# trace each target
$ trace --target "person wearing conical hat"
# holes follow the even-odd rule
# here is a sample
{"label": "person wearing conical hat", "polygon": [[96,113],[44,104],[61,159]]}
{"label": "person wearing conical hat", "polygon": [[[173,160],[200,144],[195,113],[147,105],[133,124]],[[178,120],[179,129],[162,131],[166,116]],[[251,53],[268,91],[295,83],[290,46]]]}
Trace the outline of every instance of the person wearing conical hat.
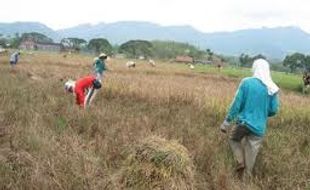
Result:
{"label": "person wearing conical hat", "polygon": [[94,73],[96,77],[96,80],[97,78],[100,82],[102,80],[104,73],[107,69],[105,61],[106,61],[107,57],[108,56],[104,53],[101,53],[99,56],[94,59],[93,67]]}

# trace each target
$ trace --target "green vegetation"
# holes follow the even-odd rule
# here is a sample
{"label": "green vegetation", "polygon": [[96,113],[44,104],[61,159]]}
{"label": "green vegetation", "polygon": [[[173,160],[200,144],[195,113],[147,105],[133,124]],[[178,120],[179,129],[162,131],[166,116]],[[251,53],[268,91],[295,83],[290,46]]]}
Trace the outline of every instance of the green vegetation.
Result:
{"label": "green vegetation", "polygon": [[310,55],[306,55],[299,53],[294,53],[294,54],[286,56],[283,62],[283,65],[289,68],[290,68],[291,72],[296,72],[297,69],[304,71],[310,71]]}
{"label": "green vegetation", "polygon": [[88,44],[88,47],[89,49],[95,51],[98,55],[100,52],[104,52],[108,55],[111,55],[112,53],[113,48],[112,46],[107,39],[101,38],[94,38],[96,39],[91,39]]}
{"label": "green vegetation", "polygon": [[144,58],[152,56],[153,52],[152,47],[153,49],[153,46],[151,42],[143,40],[131,40],[127,42],[120,45],[119,50],[120,53],[123,53],[127,55],[127,57],[132,58],[138,58],[141,56],[146,57]]}
{"label": "green vegetation", "polygon": [[79,52],[83,47],[84,49],[87,44],[86,40],[78,38],[65,38],[63,39],[62,39],[60,43],[66,48],[71,49],[72,49],[78,52]]}
{"label": "green vegetation", "polygon": [[23,33],[20,39],[20,42],[28,39],[32,39],[34,42],[45,43],[52,43],[53,41],[52,39],[43,34],[35,32],[30,32],[32,33]]}
{"label": "green vegetation", "polygon": [[192,57],[196,59],[200,59],[207,55],[207,52],[200,50],[192,45],[185,43],[169,41],[154,41],[152,42],[153,46],[154,54],[153,52],[154,57],[161,59],[173,59],[177,56],[182,55],[187,55]]}
{"label": "green vegetation", "polygon": [[[245,77],[249,77],[252,76],[251,69],[247,68],[239,67],[234,67],[228,66],[223,68],[219,70],[219,69],[213,66],[209,65],[197,65],[195,69],[195,71],[202,73],[207,73],[221,75],[240,79]],[[300,75],[288,73],[273,71],[272,73],[272,77],[276,84],[278,84],[280,88],[287,90],[289,90],[298,92],[302,92],[302,84],[303,86],[302,76]]]}
{"label": "green vegetation", "polygon": [[260,54],[256,55],[257,56],[252,57],[246,54],[241,54],[239,58],[240,66],[245,67],[251,67],[252,64],[254,60],[261,58],[266,59],[266,57]]}

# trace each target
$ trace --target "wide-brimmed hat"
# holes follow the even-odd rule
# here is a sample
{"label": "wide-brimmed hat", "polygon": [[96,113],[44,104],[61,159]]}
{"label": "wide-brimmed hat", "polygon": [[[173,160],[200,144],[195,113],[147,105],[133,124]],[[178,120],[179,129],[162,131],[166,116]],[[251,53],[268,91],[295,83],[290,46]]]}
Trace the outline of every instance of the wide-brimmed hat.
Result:
{"label": "wide-brimmed hat", "polygon": [[106,59],[107,57],[108,56],[104,53],[102,53],[97,57]]}

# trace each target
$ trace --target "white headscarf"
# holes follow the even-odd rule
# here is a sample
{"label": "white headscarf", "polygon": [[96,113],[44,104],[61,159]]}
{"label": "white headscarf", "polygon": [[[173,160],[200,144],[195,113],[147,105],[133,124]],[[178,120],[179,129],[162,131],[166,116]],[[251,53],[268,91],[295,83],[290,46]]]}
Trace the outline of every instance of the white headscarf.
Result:
{"label": "white headscarf", "polygon": [[265,84],[268,90],[268,94],[271,95],[272,95],[278,92],[279,90],[279,88],[272,80],[270,73],[269,63],[266,60],[262,59],[258,59],[254,61],[252,68],[253,73],[253,77],[257,78],[262,81],[263,84]]}
{"label": "white headscarf", "polygon": [[74,92],[73,91],[75,87],[75,81],[74,81],[70,79],[71,80],[68,80],[65,84],[65,90],[70,92]]}

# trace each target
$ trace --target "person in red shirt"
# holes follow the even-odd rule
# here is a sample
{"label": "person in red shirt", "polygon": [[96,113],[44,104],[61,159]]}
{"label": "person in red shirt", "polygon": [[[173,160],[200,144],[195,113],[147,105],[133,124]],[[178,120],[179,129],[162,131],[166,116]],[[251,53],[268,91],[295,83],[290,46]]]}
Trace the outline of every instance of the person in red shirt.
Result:
{"label": "person in red shirt", "polygon": [[65,83],[65,89],[67,92],[74,93],[76,97],[76,104],[79,105],[84,108],[88,107],[90,105],[92,98],[93,94],[94,96],[94,91],[101,88],[101,84],[100,81],[95,78],[95,76],[90,75],[81,78],[76,81],[70,80]]}

